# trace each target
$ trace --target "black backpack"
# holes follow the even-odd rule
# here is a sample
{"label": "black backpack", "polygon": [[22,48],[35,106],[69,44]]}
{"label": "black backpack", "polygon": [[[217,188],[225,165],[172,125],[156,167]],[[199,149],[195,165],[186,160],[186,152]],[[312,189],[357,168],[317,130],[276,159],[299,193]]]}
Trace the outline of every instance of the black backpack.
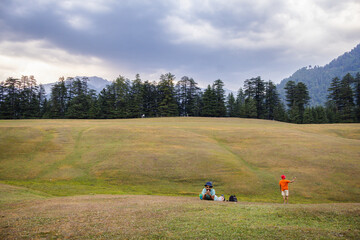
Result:
{"label": "black backpack", "polygon": [[237,202],[237,199],[235,195],[231,195],[229,198],[229,202]]}

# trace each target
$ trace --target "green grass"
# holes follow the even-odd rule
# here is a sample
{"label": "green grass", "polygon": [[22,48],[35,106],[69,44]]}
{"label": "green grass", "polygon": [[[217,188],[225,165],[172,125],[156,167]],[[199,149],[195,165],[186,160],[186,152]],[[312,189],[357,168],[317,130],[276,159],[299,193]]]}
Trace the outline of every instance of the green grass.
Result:
{"label": "green grass", "polygon": [[[7,202],[0,203],[0,239],[140,239],[360,239],[360,203],[305,204],[294,204],[286,205],[270,203],[256,203],[240,202],[236,203],[201,201],[197,198],[135,195],[105,195],[45,198],[32,198],[36,193],[27,194],[27,189],[18,188],[16,193],[25,192],[25,200],[20,203],[9,198]],[[6,185],[0,185],[1,189],[6,189]],[[7,197],[12,195],[6,192]]]}
{"label": "green grass", "polygon": [[296,125],[271,121],[248,119],[220,118],[157,118],[151,119],[105,120],[0,120],[0,183],[20,186],[54,196],[69,196],[83,194],[133,194],[183,196],[197,196],[206,181],[213,181],[217,194],[236,194],[241,201],[275,202],[281,201],[278,186],[279,176],[285,174],[290,178],[296,175],[297,181],[290,185],[290,202],[298,203],[358,202],[360,198],[360,124],[304,125]]}
{"label": "green grass", "polygon": [[[36,120],[0,121],[0,239],[215,239],[360,239],[360,124],[299,125],[251,119],[211,118],[158,118],[154,119],[111,120]],[[213,180],[217,194],[236,194],[241,203],[199,201],[198,196],[205,181]],[[290,205],[283,205],[277,185],[281,174],[298,177],[290,186]]]}
{"label": "green grass", "polygon": [[18,187],[4,184],[0,184],[0,209],[4,207],[7,204],[20,202],[25,201],[30,201],[40,199],[44,199],[52,196],[47,194],[43,192],[32,190],[31,189]]}

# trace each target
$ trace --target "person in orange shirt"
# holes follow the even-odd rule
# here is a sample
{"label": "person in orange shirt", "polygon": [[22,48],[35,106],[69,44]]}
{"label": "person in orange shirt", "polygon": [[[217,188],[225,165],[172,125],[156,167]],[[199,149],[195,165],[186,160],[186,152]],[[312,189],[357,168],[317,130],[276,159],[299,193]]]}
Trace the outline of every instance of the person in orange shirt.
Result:
{"label": "person in orange shirt", "polygon": [[294,182],[296,178],[295,176],[290,182],[290,180],[286,180],[286,176],[284,175],[281,176],[282,180],[281,179],[279,183],[280,189],[280,191],[283,197],[283,201],[284,201],[283,203],[285,204],[285,201],[288,205],[288,197],[289,195],[288,184]]}

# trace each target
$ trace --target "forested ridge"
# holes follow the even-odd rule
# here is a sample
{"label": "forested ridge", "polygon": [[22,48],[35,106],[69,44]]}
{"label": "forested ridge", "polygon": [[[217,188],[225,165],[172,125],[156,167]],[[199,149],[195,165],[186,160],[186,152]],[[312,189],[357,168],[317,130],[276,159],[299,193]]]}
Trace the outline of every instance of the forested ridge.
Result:
{"label": "forested ridge", "polygon": [[301,82],[305,83],[308,87],[310,99],[310,106],[324,105],[327,101],[328,89],[330,85],[333,78],[337,77],[342,78],[349,73],[354,77],[360,70],[360,44],[353,49],[349,52],[347,52],[337,58],[333,60],[328,64],[322,67],[318,66],[310,66],[304,67],[296,71],[293,75],[288,78],[283,79],[277,87],[282,98],[285,99],[285,86],[288,81]]}
{"label": "forested ridge", "polygon": [[0,83],[0,119],[23,119],[34,118],[57,119],[67,118],[74,119],[103,119],[126,118],[183,116],[208,117],[235,117],[265,119],[283,121],[294,123],[319,123],[358,122],[360,118],[360,76],[358,72],[355,78],[349,73],[341,79],[334,78],[328,92],[328,100],[325,106],[310,107],[309,103],[311,99],[306,83],[290,81],[286,83],[285,88],[286,105],[281,101],[275,83],[257,77],[246,80],[235,96],[230,92],[226,97],[223,80],[218,79],[202,91],[194,79],[185,76],[176,82],[176,77],[170,73],[160,75],[159,82],[142,81],[138,73],[132,81],[121,75],[98,94],[88,86],[88,78],[85,77],[65,80],[62,76],[52,87],[49,99],[47,98],[43,86],[36,83],[36,79],[32,76],[24,76],[20,79],[10,77],[5,81]]}

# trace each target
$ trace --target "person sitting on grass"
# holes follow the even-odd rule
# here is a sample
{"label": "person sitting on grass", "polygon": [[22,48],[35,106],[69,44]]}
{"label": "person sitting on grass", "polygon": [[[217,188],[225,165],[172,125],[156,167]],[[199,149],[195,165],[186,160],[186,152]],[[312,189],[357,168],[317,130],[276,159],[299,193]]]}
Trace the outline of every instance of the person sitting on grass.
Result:
{"label": "person sitting on grass", "polygon": [[281,176],[282,180],[279,181],[280,191],[283,197],[283,202],[284,200],[283,204],[288,204],[288,199],[289,195],[288,184],[294,182],[296,178],[295,176],[290,182],[290,180],[286,180],[286,176],[284,175]]}
{"label": "person sitting on grass", "polygon": [[202,193],[198,196],[200,196],[200,200],[206,200],[221,201],[225,201],[225,199],[223,195],[219,197],[218,198],[215,194],[215,190],[213,188],[212,182],[208,182],[204,185],[205,187],[202,191]]}

